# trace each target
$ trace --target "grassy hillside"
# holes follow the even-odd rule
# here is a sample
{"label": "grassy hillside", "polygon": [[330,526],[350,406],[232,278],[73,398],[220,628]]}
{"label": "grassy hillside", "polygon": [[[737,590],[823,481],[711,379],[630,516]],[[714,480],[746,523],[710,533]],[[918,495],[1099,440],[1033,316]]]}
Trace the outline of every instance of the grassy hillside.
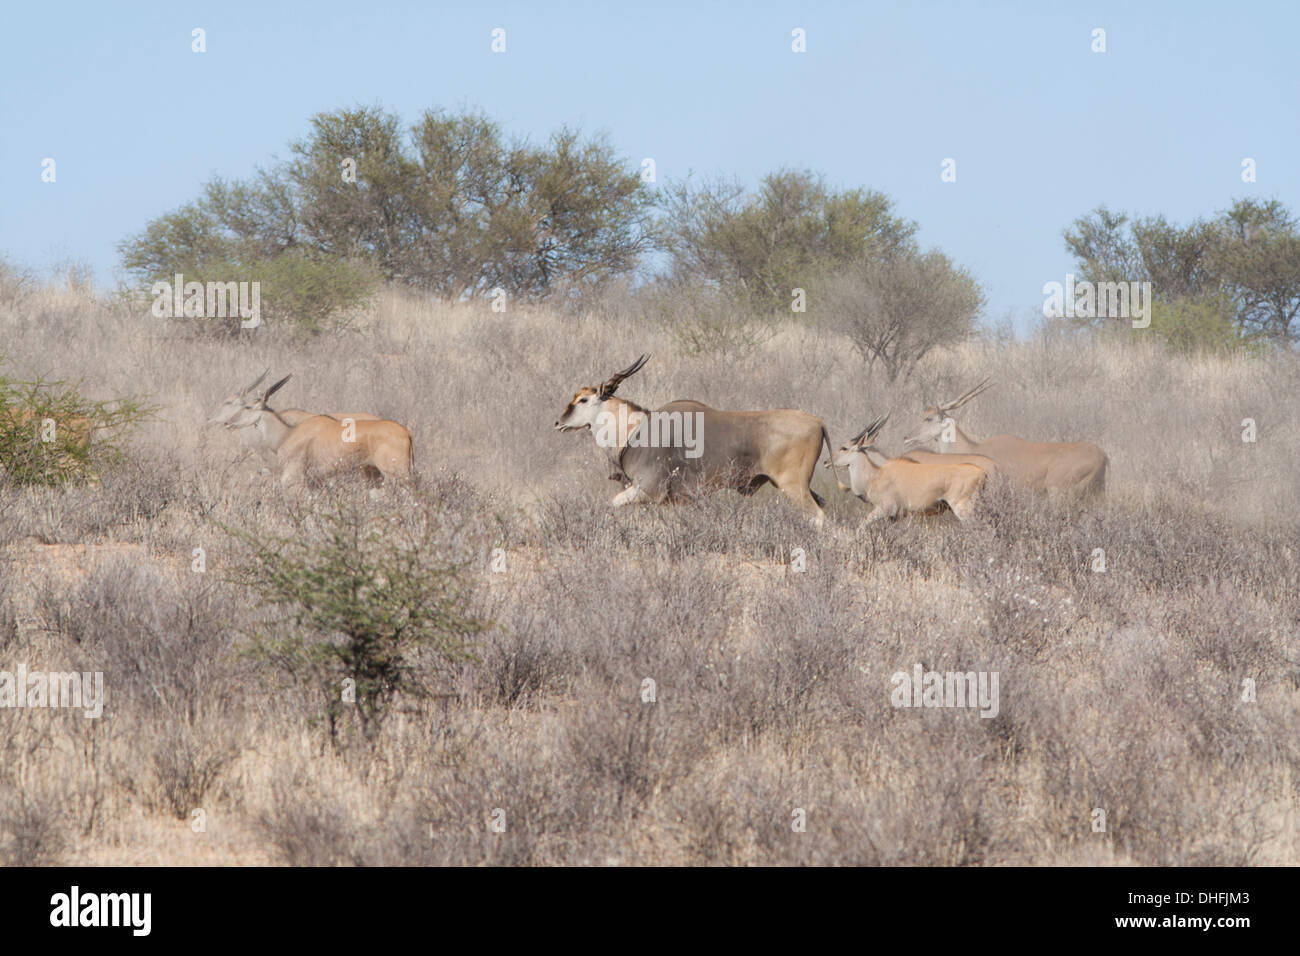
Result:
{"label": "grassy hillside", "polygon": [[[1300,519],[1292,506],[1300,489],[1300,365],[1293,356],[1188,359],[1145,346],[1045,337],[1022,343],[982,340],[930,358],[896,389],[866,375],[846,341],[795,326],[779,328],[743,355],[683,355],[678,338],[615,297],[590,315],[446,306],[387,295],[354,331],[303,342],[262,328],[248,340],[206,340],[140,306],[103,303],[75,290],[29,287],[0,293],[0,334],[13,376],[53,372],[94,398],[143,393],[164,409],[132,438],[133,459],[87,486],[0,490],[0,669],[104,671],[108,700],[102,720],[58,710],[0,710],[0,862],[303,863],[917,863],[1300,864],[1296,790],[1300,775]],[[1111,456],[1107,500],[1082,510],[996,485],[969,526],[947,516],[859,528],[867,508],[818,474],[829,517],[820,533],[770,488],[750,499],[724,493],[699,504],[611,511],[612,484],[590,436],[554,433],[552,425],[577,386],[595,384],[645,351],[653,358],[619,393],[650,406],[687,396],[724,408],[797,407],[824,418],[836,443],[893,408],[881,447],[896,450],[924,406],[992,375],[996,384],[958,416],[969,434],[1095,441]],[[333,746],[306,676],[245,654],[258,629],[284,625],[287,611],[257,606],[241,582],[257,538],[317,535],[311,516],[332,505],[365,522],[387,512],[433,536],[429,557],[465,565],[465,611],[491,623],[461,661],[414,655],[415,684],[372,742],[347,727]],[[310,501],[284,499],[270,455],[242,446],[236,433],[201,427],[223,397],[267,367],[295,377],[279,396],[286,406],[369,410],[409,426],[421,481],[415,493],[341,483]],[[1000,713],[891,707],[891,674],[925,669],[999,673]],[[1256,442],[1241,441],[1245,418],[1256,422]],[[204,548],[206,571],[192,571],[194,548]]]}

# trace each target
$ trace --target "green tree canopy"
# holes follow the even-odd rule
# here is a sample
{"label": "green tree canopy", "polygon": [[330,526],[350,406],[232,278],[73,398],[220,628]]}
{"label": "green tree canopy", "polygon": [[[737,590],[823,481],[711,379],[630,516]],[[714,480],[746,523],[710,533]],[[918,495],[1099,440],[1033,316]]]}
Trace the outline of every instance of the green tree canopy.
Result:
{"label": "green tree canopy", "polygon": [[894,215],[892,200],[878,192],[860,189],[835,191],[812,172],[784,169],[766,176],[755,193],[747,195],[740,185],[715,179],[695,187],[688,182],[669,187],[664,203],[664,240],[671,272],[678,281],[714,282],[738,292],[751,305],[767,310],[789,310],[793,288],[813,288],[820,278],[867,259],[890,259],[913,251],[916,224]]}
{"label": "green tree canopy", "polygon": [[[1293,346],[1300,334],[1300,235],[1295,218],[1280,202],[1243,199],[1212,218],[1178,226],[1159,216],[1131,220],[1102,206],[1078,220],[1063,232],[1067,248],[1075,256],[1081,277],[1093,282],[1124,281],[1151,282],[1154,299],[1165,307],[1160,311],[1167,324],[1182,316],[1194,326],[1179,333],[1171,323],[1166,328],[1180,343],[1200,337],[1206,329],[1230,328],[1238,338],[1272,341]],[[1224,321],[1212,318],[1217,309]]]}
{"label": "green tree canopy", "polygon": [[[384,278],[453,298],[482,294],[499,287],[516,296],[539,299],[561,288],[578,288],[631,272],[653,243],[652,196],[640,176],[601,138],[583,138],[576,130],[560,129],[542,146],[505,138],[499,126],[481,114],[427,110],[409,130],[394,115],[374,106],[322,113],[312,118],[307,136],[290,144],[291,159],[244,182],[210,181],[199,199],[155,220],[119,246],[125,267],[148,283],[181,272],[202,282],[206,273],[244,269],[294,252],[298,261],[366,264]],[[301,265],[280,274],[302,274]]]}

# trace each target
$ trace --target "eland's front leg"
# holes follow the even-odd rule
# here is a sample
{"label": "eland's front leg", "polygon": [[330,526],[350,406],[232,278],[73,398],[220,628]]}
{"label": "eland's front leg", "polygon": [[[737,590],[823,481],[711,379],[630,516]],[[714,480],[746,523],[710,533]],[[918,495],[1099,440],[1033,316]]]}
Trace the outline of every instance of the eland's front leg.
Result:
{"label": "eland's front leg", "polygon": [[871,511],[862,524],[868,525],[880,520],[895,517],[888,510],[877,505],[873,507],[872,513]]}
{"label": "eland's front leg", "polygon": [[621,507],[632,504],[639,504],[648,502],[652,499],[636,485],[631,485],[613,499],[612,503],[613,507]]}

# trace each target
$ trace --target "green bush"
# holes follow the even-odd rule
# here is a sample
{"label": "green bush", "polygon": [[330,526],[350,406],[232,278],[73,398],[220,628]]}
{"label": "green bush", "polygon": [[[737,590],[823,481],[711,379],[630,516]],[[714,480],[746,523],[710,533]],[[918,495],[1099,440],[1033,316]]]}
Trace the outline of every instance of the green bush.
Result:
{"label": "green bush", "polygon": [[42,379],[20,380],[0,375],[0,480],[17,485],[52,485],[95,479],[99,468],[120,461],[124,453],[121,444],[128,429],[151,416],[159,408],[135,397],[100,402],[84,397],[75,385]]}
{"label": "green bush", "polygon": [[1151,322],[1149,330],[1133,330],[1132,335],[1140,335],[1147,331],[1157,336],[1172,350],[1186,354],[1235,351],[1249,346],[1248,340],[1242,335],[1233,319],[1230,307],[1217,299],[1209,298],[1200,300],[1185,300],[1166,302],[1157,299],[1151,303]]}
{"label": "green bush", "polygon": [[[259,321],[304,334],[315,334],[345,326],[352,315],[367,304],[378,285],[378,278],[372,266],[294,249],[264,258],[224,259],[186,265],[178,262],[174,268],[182,275],[185,287],[197,282],[207,290],[208,283],[257,283],[256,303]],[[202,315],[175,315],[174,303],[167,313],[207,335],[235,335],[241,327],[240,302],[232,287],[222,309],[219,300],[209,303],[205,294]],[[171,290],[167,295],[156,294],[154,300],[174,298],[175,273],[156,276],[154,281],[165,282]],[[250,305],[254,304],[251,288],[246,291]]]}
{"label": "green bush", "polygon": [[378,279],[373,270],[363,265],[332,258],[312,258],[295,251],[281,254],[255,267],[252,272],[262,284],[261,294],[264,314],[274,321],[283,322],[299,332],[315,334],[344,325],[352,312],[365,306],[376,288]]}
{"label": "green bush", "polygon": [[487,626],[465,610],[470,591],[461,562],[439,556],[448,552],[438,533],[438,518],[426,506],[411,513],[368,516],[356,503],[340,500],[321,515],[298,516],[292,537],[269,539],[258,533],[235,529],[231,532],[252,549],[236,578],[266,605],[288,612],[264,624],[249,651],[255,658],[270,662],[293,682],[308,681],[320,697],[332,740],[337,746],[347,712],[353,713],[365,740],[373,740],[396,697],[402,694],[420,695],[426,688],[416,664],[424,654],[444,663],[471,658],[467,641]]}

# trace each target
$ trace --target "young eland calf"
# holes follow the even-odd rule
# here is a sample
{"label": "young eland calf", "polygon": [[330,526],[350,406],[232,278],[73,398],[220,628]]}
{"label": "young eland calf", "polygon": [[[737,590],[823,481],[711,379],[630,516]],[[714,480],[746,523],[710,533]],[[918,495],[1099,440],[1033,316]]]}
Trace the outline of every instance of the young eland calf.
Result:
{"label": "young eland calf", "polygon": [[887,518],[895,519],[904,514],[931,514],[947,505],[960,520],[968,520],[973,514],[975,502],[987,479],[987,471],[978,465],[964,462],[945,463],[919,462],[906,458],[886,459],[874,445],[874,439],[888,419],[887,415],[878,419],[839,449],[824,465],[849,468],[851,492],[874,507],[865,523]]}

